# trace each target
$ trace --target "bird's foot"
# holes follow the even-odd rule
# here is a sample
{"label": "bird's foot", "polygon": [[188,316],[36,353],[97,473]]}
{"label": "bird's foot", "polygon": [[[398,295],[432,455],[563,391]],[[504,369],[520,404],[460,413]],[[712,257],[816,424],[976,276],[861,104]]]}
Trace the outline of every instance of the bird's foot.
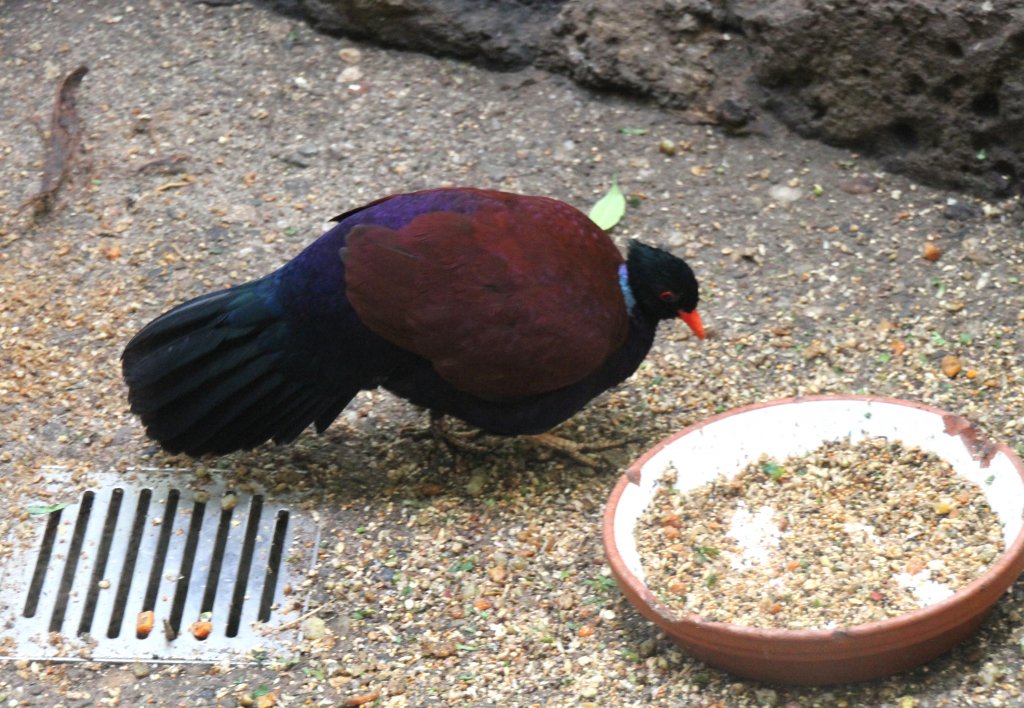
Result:
{"label": "bird's foot", "polygon": [[446,445],[454,456],[459,452],[483,453],[488,452],[488,448],[473,442],[481,435],[483,431],[475,430],[460,432],[452,429],[448,420],[443,416],[431,414],[430,419],[430,425],[429,430],[432,437],[437,441]]}
{"label": "bird's foot", "polygon": [[552,433],[542,433],[537,435],[525,436],[527,440],[537,445],[554,451],[566,456],[583,465],[596,469],[606,468],[610,466],[609,462],[601,458],[586,454],[588,452],[598,452],[623,446],[630,440],[595,442],[597,443],[577,443],[568,439],[560,437]]}

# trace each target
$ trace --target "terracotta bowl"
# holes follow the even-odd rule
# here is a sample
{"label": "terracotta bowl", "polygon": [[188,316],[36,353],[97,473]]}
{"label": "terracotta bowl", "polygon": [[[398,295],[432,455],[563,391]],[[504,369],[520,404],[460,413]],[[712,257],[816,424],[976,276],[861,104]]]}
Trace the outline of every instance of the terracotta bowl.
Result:
{"label": "terracotta bowl", "polygon": [[[860,396],[819,396],[775,401],[736,409],[695,424],[659,443],[627,470],[612,492],[604,517],[603,540],[613,573],[627,598],[680,645],[708,664],[743,677],[773,682],[812,685],[869,680],[911,669],[943,653],[975,631],[995,603],[1024,570],[1024,464],[1007,446],[990,442],[962,418],[925,405],[892,399]],[[986,573],[941,602],[888,619],[839,629],[801,630],[763,629],[706,621],[695,615],[677,617],[647,589],[634,535],[636,522],[653,497],[657,481],[671,463],[679,473],[678,487],[685,492],[723,474],[731,477],[765,452],[779,459],[813,450],[823,442],[848,436],[855,441],[867,436],[884,436],[934,452],[952,464],[958,474],[978,483],[1003,525],[1006,550]]]}

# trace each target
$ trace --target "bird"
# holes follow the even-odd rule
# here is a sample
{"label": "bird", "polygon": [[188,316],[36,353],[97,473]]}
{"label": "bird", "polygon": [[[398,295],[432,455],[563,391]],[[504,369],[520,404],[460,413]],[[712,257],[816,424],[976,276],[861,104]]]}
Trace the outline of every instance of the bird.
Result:
{"label": "bird", "polygon": [[263,277],[196,297],[156,317],[131,338],[120,357],[131,410],[140,418],[148,436],[170,453],[199,457],[252,449],[266,442],[289,444],[311,425],[322,434],[359,391],[383,388],[440,418],[453,416],[486,433],[505,436],[540,435],[572,416],[596,396],[627,379],[647,356],[661,320],[679,317],[703,340],[697,278],[682,258],[632,239],[625,260],[609,235],[575,207],[553,198],[471,188],[447,187],[390,195],[335,217],[333,226],[280,268]]}

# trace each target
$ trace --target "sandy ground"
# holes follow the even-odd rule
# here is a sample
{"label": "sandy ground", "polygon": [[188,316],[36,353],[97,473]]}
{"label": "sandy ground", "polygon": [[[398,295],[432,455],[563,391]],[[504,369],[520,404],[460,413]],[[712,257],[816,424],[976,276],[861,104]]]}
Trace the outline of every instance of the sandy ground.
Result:
{"label": "sandy ground", "polygon": [[[738,680],[687,656],[630,608],[608,575],[599,534],[604,503],[621,467],[667,433],[735,405],[816,391],[878,393],[931,403],[971,418],[997,439],[1024,450],[1024,244],[1017,201],[989,204],[913,184],[852,153],[798,140],[766,122],[756,135],[728,136],[630,100],[582,91],[560,78],[532,71],[497,75],[456,62],[382,50],[316,34],[301,23],[246,4],[223,6],[145,0],[131,5],[84,0],[54,3],[0,2],[0,467],[0,520],[6,533],[23,528],[41,467],[58,464],[78,486],[96,472],[144,467],[183,467],[236,484],[258,482],[319,513],[324,543],[305,599],[319,621],[286,653],[256,665],[58,664],[22,661],[0,665],[0,697],[9,705],[328,705],[377,696],[377,705],[1020,705],[1024,666],[1024,583],[1015,584],[974,639],[916,671],[866,685],[802,689]],[[523,440],[488,440],[494,450],[454,461],[430,441],[408,433],[426,426],[425,415],[386,395],[366,392],[322,436],[201,463],[160,454],[127,410],[117,357],[130,335],[162,310],[189,297],[263,274],[295,255],[337,213],[388,193],[438,185],[467,185],[554,196],[586,209],[617,175],[634,202],[614,237],[640,237],[683,254],[700,276],[708,341],[698,344],[681,325],[664,325],[653,353],[635,377],[558,430],[580,441],[624,440],[598,471],[541,452]],[[34,222],[21,206],[37,189],[44,159],[43,139],[57,81],[80,63],[90,67],[78,94],[84,147],[51,215]],[[926,242],[938,249],[936,261],[922,258]]]}

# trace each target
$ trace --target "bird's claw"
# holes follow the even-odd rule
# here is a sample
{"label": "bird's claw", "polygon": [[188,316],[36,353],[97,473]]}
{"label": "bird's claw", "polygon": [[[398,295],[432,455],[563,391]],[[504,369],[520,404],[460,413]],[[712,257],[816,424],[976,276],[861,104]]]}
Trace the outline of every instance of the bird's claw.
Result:
{"label": "bird's claw", "polygon": [[596,469],[606,468],[610,466],[609,462],[598,457],[588,455],[585,451],[602,451],[622,446],[628,443],[628,440],[616,441],[606,441],[594,443],[577,443],[549,432],[536,435],[526,436],[526,439],[537,445],[554,451],[566,456],[583,465]]}

